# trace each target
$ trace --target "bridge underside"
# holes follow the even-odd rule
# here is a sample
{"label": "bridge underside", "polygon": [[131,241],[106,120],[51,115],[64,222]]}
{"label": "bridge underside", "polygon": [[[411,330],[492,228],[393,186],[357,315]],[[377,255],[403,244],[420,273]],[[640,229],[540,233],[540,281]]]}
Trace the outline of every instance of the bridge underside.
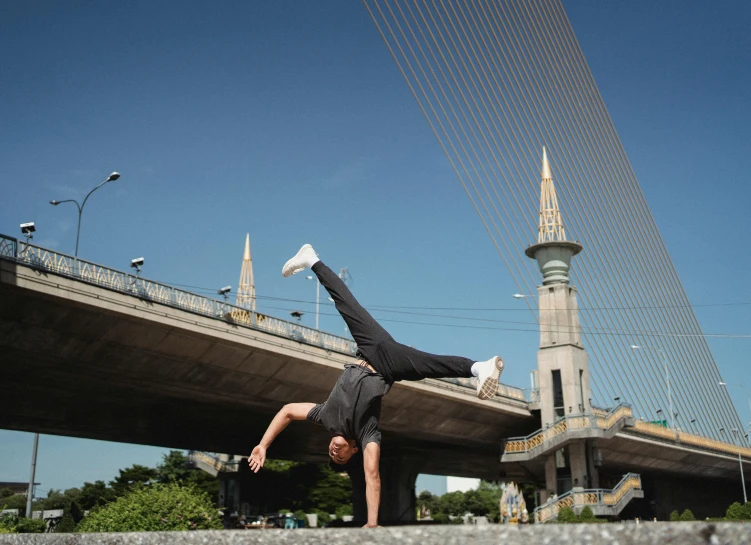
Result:
{"label": "bridge underside", "polygon": [[[132,443],[230,453],[248,453],[259,439],[272,416],[284,403],[300,401],[322,402],[351,357],[151,302],[3,261],[0,300],[0,371],[3,377],[3,409],[0,414],[1,428]],[[522,404],[479,401],[450,384],[421,382],[396,385],[384,400],[382,422],[385,449],[425,452],[422,472],[492,478],[499,477],[500,444],[504,437],[529,433],[537,424]],[[327,461],[328,434],[323,429],[304,422],[293,423],[276,441],[269,456],[292,460]]]}

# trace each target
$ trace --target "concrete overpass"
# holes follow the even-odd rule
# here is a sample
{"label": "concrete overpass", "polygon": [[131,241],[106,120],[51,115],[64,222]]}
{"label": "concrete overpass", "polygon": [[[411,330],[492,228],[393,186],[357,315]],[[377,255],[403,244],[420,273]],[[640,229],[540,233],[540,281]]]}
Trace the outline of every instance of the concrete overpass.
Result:
{"label": "concrete overpass", "polygon": [[[0,237],[0,362],[5,403],[0,418],[1,428],[216,452],[247,453],[258,440],[275,411],[290,401],[324,402],[344,364],[354,361],[351,341],[255,313],[40,248],[21,244],[9,237]],[[599,465],[600,486],[613,487],[629,472],[640,472],[647,499],[658,497],[669,511],[668,495],[681,502],[698,491],[721,490],[738,477],[738,447],[640,422],[620,407],[590,415],[568,417],[542,429],[538,400],[528,404],[518,389],[502,385],[498,395],[487,401],[477,400],[471,387],[446,381],[397,384],[385,399],[382,422],[384,436],[383,493],[402,513],[419,472],[544,483],[549,453],[580,441],[588,441]],[[327,435],[320,427],[295,422],[275,443],[269,456],[300,461],[326,461]],[[751,452],[742,451],[743,458],[751,459]]]}

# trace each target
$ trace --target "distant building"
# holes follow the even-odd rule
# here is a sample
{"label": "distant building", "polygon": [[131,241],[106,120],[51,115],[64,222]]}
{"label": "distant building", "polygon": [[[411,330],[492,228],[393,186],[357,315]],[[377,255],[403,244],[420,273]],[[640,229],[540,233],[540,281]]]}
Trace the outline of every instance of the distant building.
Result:
{"label": "distant building", "polygon": [[[28,495],[29,482],[0,482],[0,490],[4,489],[8,489],[12,490],[14,494]],[[35,488],[41,483],[34,483]]]}

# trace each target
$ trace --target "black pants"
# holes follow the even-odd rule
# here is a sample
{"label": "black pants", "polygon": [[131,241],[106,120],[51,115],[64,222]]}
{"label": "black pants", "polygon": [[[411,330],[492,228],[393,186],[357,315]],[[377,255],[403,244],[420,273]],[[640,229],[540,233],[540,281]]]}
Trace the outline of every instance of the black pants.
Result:
{"label": "black pants", "polygon": [[346,323],[358,347],[358,354],[383,376],[388,383],[403,380],[419,380],[427,378],[460,377],[472,377],[471,368],[474,361],[463,357],[436,355],[420,351],[396,342],[357,301],[339,277],[322,262],[318,261],[312,269],[335,303],[337,309]]}

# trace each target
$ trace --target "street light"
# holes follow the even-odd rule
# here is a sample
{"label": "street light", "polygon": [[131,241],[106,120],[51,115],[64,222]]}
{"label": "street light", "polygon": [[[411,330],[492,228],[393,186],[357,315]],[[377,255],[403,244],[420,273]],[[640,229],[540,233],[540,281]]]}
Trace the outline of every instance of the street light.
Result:
{"label": "street light", "polygon": [[[745,484],[745,480],[741,455],[741,447],[740,445],[741,441],[737,438],[738,434],[738,428],[732,428],[731,431],[736,438],[738,442],[738,456],[742,485],[744,500],[744,504],[748,502]],[[722,426],[719,430],[724,433],[725,429]]]}
{"label": "street light", "polygon": [[63,203],[70,202],[76,204],[78,211],[78,222],[75,252],[74,256],[77,262],[81,222],[81,218],[84,206],[92,193],[104,185],[120,178],[120,174],[116,172],[112,172],[107,178],[106,180],[91,190],[84,199],[82,204],[79,204],[77,200],[73,199],[61,200],[63,201],[53,200],[49,201],[52,205],[56,206]]}
{"label": "street light", "polygon": [[[750,413],[751,411],[751,394],[746,386],[740,383],[734,383],[729,386],[734,386],[743,388],[746,393],[748,397],[749,407]],[[719,381],[719,386],[727,388],[729,387],[727,383],[723,381]]]}
{"label": "street light", "polygon": [[[316,277],[316,312],[315,329],[319,331],[319,313],[320,291],[320,282]],[[309,275],[306,278],[309,280],[313,280],[315,276]]]}
{"label": "street light", "polygon": [[516,299],[521,299],[529,297],[537,297],[537,295],[530,294],[525,294],[517,293],[512,295],[512,297]]}
{"label": "street light", "polygon": [[653,346],[641,345],[637,345],[633,344],[629,346],[634,350],[643,349],[650,349],[658,351],[662,354],[664,361],[669,406],[670,425],[671,429],[674,429],[674,414],[672,402],[670,383],[670,378],[668,365],[668,361],[666,353],[661,348]]}

